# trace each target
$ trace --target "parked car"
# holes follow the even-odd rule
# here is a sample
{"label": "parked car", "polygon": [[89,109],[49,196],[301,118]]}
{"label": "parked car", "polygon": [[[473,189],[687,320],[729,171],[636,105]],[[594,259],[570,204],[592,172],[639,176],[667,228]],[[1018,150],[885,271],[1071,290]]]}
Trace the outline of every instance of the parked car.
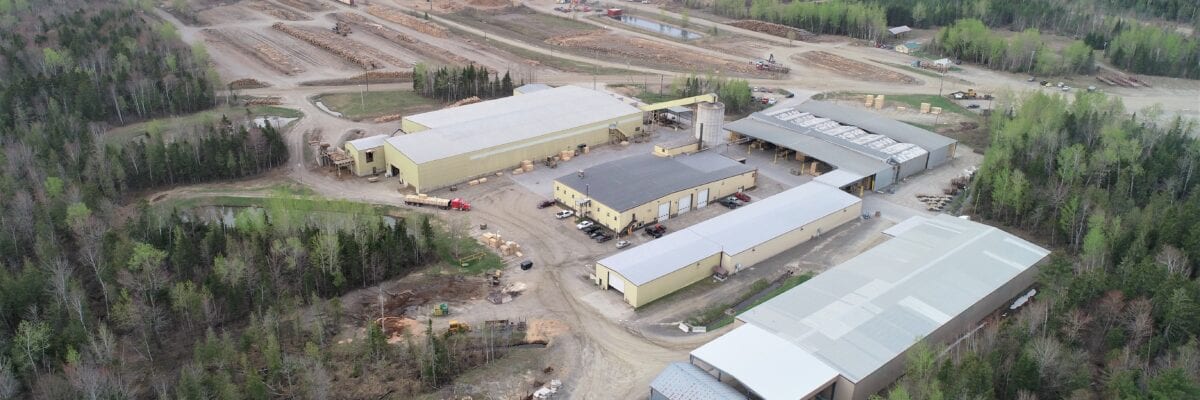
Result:
{"label": "parked car", "polygon": [[769,98],[767,102],[768,105],[775,105],[777,102],[777,100],[773,98]]}
{"label": "parked car", "polygon": [[570,217],[574,215],[574,211],[570,210],[564,210],[556,213],[555,215],[557,219],[564,219]]}
{"label": "parked car", "polygon": [[720,201],[720,204],[725,207],[731,209],[735,209],[741,205],[736,199],[732,198],[725,198]]}
{"label": "parked car", "polygon": [[578,229],[582,230],[590,227],[594,225],[594,223],[590,220],[585,220],[576,225]]}
{"label": "parked car", "polygon": [[542,209],[550,207],[555,205],[557,203],[553,200],[545,200],[541,202],[540,202],[537,207],[538,209]]}
{"label": "parked car", "polygon": [[644,230],[646,234],[655,238],[659,238],[667,231],[666,227],[660,224],[657,224],[646,227]]}
{"label": "parked car", "polygon": [[601,226],[597,225],[593,225],[589,227],[582,230],[587,234],[591,234],[602,229]]}
{"label": "parked car", "polygon": [[980,108],[980,105],[976,104],[970,104],[966,106],[968,107],[966,108],[971,109],[976,109]]}
{"label": "parked car", "polygon": [[619,240],[616,244],[616,248],[618,249],[622,249],[631,245],[631,243],[627,240]]}
{"label": "parked car", "polygon": [[589,238],[594,239],[595,239],[606,234],[602,231],[600,229],[589,234]]}
{"label": "parked car", "polygon": [[751,200],[750,196],[742,192],[736,192],[733,196],[737,198],[739,200],[743,202],[750,202]]}
{"label": "parked car", "polygon": [[596,242],[601,243],[607,242],[613,238],[613,237],[614,236],[603,233],[602,233],[597,237],[595,238]]}
{"label": "parked car", "polygon": [[533,264],[531,260],[525,260],[520,263],[520,268],[523,270],[528,270],[532,268]]}

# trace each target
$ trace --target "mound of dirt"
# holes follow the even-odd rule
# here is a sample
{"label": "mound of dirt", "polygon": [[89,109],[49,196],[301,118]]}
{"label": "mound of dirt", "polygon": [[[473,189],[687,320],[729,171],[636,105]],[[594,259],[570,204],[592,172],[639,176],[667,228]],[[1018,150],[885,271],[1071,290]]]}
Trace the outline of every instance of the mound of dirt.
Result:
{"label": "mound of dirt", "polygon": [[229,88],[234,90],[251,89],[263,88],[270,87],[270,84],[250,78],[241,79],[235,80],[229,83]]}
{"label": "mound of dirt", "polygon": [[795,39],[805,41],[812,39],[816,35],[806,30],[773,23],[756,20],[739,20],[726,23],[729,25],[758,32],[764,33],[784,38],[789,38],[789,34],[793,35],[789,39]]}

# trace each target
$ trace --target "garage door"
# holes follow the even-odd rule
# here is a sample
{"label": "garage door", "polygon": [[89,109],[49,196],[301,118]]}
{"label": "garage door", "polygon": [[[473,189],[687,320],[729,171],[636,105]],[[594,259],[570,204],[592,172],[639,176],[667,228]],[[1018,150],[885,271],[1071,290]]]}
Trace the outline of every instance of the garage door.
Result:
{"label": "garage door", "polygon": [[624,281],[615,274],[609,271],[608,284],[609,282],[609,287],[619,292],[624,293]]}
{"label": "garage door", "polygon": [[709,189],[705,189],[700,191],[697,195],[696,208],[699,209],[706,207],[707,203],[708,203]]}
{"label": "garage door", "polygon": [[660,222],[665,221],[669,218],[670,210],[670,203],[664,203],[659,205],[659,208],[657,220]]}
{"label": "garage door", "polygon": [[678,209],[677,216],[685,213],[691,209],[691,202],[692,198],[690,194],[680,198],[678,202]]}

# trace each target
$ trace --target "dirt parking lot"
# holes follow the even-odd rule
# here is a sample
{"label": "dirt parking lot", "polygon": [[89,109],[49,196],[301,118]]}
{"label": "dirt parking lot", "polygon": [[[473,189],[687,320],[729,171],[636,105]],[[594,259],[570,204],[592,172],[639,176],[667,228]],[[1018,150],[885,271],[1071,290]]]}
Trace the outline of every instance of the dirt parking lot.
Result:
{"label": "dirt parking lot", "polygon": [[884,68],[853,60],[823,51],[811,51],[792,56],[792,61],[828,70],[857,80],[909,84],[921,84],[922,82],[914,77]]}

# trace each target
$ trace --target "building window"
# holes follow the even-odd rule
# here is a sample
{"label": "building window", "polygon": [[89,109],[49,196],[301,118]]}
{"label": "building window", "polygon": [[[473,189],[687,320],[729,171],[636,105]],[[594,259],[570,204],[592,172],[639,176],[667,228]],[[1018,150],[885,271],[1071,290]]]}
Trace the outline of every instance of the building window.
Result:
{"label": "building window", "polygon": [[369,163],[374,162],[374,152],[372,151],[368,151],[365,153],[366,161]]}

